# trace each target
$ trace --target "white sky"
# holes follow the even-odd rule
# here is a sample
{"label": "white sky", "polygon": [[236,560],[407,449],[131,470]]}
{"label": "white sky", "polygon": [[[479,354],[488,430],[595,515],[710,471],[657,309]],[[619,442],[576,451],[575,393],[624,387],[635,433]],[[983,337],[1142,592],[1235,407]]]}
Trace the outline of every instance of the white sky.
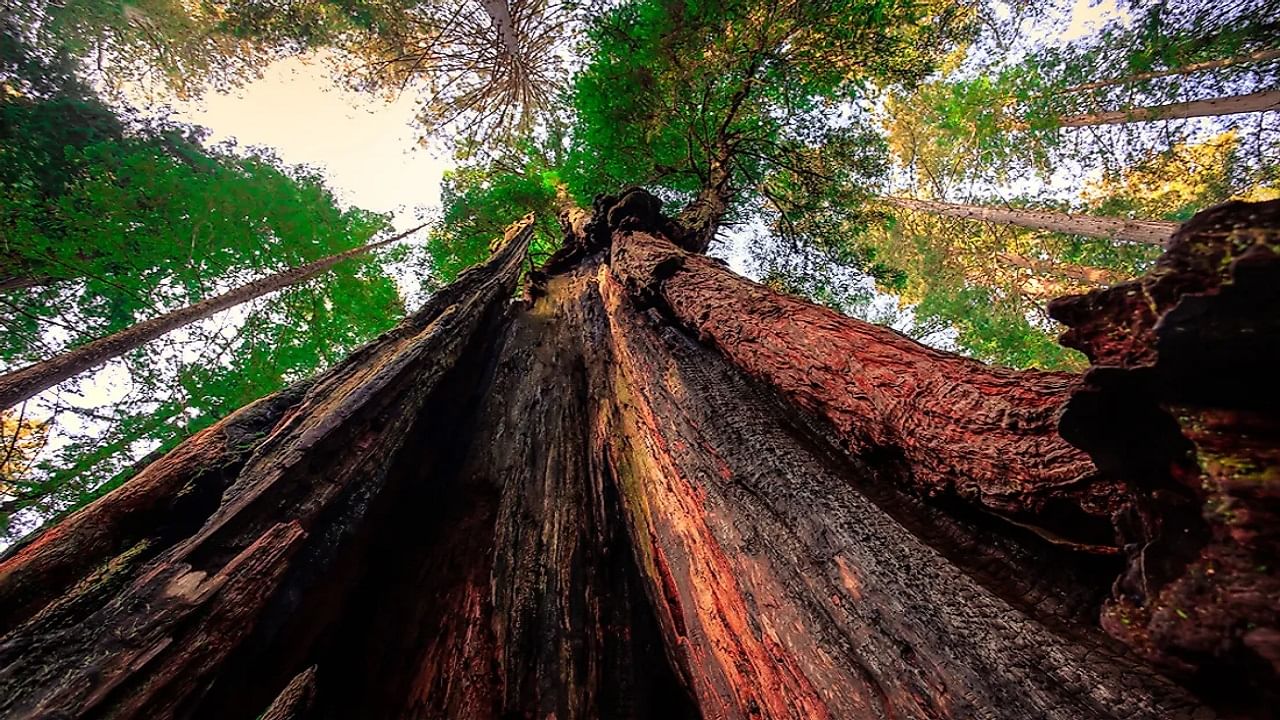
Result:
{"label": "white sky", "polygon": [[214,141],[236,139],[240,144],[270,147],[287,163],[314,165],[324,170],[328,183],[343,203],[378,212],[395,212],[398,230],[412,226],[421,209],[438,207],[442,172],[449,166],[447,155],[422,147],[412,123],[416,110],[415,98],[408,92],[393,100],[345,89],[331,75],[323,62],[292,58],[269,65],[262,78],[230,93],[209,93],[197,101],[174,104],[175,118],[211,129]]}
{"label": "white sky", "polygon": [[[441,176],[450,164],[447,154],[424,147],[412,122],[418,106],[412,92],[393,99],[350,90],[334,79],[323,59],[290,58],[269,66],[260,79],[226,93],[209,92],[198,100],[151,105],[140,95],[133,98],[134,105],[159,115],[171,107],[174,119],[208,128],[213,142],[236,140],[240,145],[270,147],[285,163],[313,165],[324,173],[327,183],[344,205],[394,214],[393,224],[399,231],[415,225],[439,207]],[[122,362],[114,361],[83,378],[78,393],[65,384],[37,397],[34,412],[39,413],[46,400],[60,393],[62,401],[89,408],[115,401],[129,392],[131,383]],[[1054,27],[1027,28],[1034,42],[1066,42],[1092,33],[1102,23],[1120,14],[1115,0],[1066,0],[1069,10]],[[743,233],[731,233],[720,250],[737,271],[753,275],[746,259]],[[397,277],[406,295],[415,295],[414,278]],[[84,429],[82,419],[65,417],[70,429]],[[889,295],[877,300],[895,302]]]}

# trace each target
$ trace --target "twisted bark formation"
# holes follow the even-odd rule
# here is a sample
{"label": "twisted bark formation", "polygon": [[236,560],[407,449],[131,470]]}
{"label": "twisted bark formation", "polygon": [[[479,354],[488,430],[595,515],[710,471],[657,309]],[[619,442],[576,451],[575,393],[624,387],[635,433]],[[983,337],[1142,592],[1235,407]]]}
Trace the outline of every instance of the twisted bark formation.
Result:
{"label": "twisted bark formation", "polygon": [[[1149,494],[1162,451],[1240,446],[1242,424],[1270,410],[1212,415],[1181,445],[1162,435],[1177,424],[1147,407],[1108,400],[1101,368],[1087,378],[992,369],[772,292],[678,247],[652,196],[599,200],[591,222],[574,215],[566,247],[530,278],[526,299],[514,300],[529,225],[509,233],[488,264],[465,274],[404,323],[320,377],[210,428],[124,486],[0,561],[0,608],[9,622],[0,641],[0,716],[56,718],[1063,718],[1211,718],[1223,706],[1186,664],[1168,669],[1191,690],[1145,662],[1165,658],[1096,618],[1113,578],[1131,578],[1135,554],[1110,533],[1117,517],[1126,542],[1158,525],[1169,537],[1196,522],[1194,494]],[[1265,547],[1274,526],[1259,496],[1271,469],[1247,477],[1212,477],[1247,519],[1217,534],[1192,529],[1237,590],[1267,574],[1226,559],[1241,548]],[[1099,407],[1133,407],[1127,441],[1145,443],[1141,478],[1130,459],[1112,460],[1086,431],[1067,435],[1099,459],[1100,471],[1053,431],[1063,405],[1080,428]],[[1212,618],[1254,625],[1223,658],[1266,646],[1276,623],[1238,592],[1218,599]],[[1274,302],[1274,296],[1242,295],[1239,259],[1208,313]],[[1188,249],[1222,233],[1215,226],[1184,231]],[[1273,435],[1247,437],[1258,461],[1276,448]],[[1241,333],[1193,338],[1221,353]],[[1186,283],[1151,292],[1181,308]],[[1159,362],[1191,372],[1166,346],[1159,336]],[[1177,327],[1211,330],[1183,309]],[[1166,546],[1153,539],[1141,556],[1156,563]],[[1100,332],[1129,316],[1095,316]],[[1224,626],[1205,616],[1198,639]],[[1196,402],[1224,402],[1212,384]],[[1253,325],[1275,343],[1276,327]]]}

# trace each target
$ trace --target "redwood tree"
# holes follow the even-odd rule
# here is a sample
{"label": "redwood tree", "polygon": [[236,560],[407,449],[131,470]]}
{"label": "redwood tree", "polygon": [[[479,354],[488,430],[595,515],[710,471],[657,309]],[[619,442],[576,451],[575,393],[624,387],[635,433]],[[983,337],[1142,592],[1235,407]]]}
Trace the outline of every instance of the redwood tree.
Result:
{"label": "redwood tree", "polygon": [[676,244],[654,198],[635,193],[601,201],[514,301],[532,219],[513,228],[490,261],[436,294],[418,313],[326,374],[247,408],[194,437],[121,488],[16,549],[0,564],[0,711],[11,717],[350,717],[1206,717],[1264,707],[1276,656],[1274,496],[1275,404],[1253,383],[1275,360],[1280,203],[1226,206],[1194,220],[1174,237],[1158,272],[1136,284],[1062,303],[1059,312],[1100,365],[1087,376],[992,369],[759,286]]}

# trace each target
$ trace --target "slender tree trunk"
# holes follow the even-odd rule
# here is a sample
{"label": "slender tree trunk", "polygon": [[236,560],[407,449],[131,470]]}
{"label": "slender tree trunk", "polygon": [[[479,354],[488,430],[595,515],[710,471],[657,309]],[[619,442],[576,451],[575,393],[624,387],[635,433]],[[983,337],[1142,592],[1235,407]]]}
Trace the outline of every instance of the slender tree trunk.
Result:
{"label": "slender tree trunk", "polygon": [[399,240],[418,230],[420,226],[395,236],[345,251],[250,282],[219,295],[139,323],[46,360],[0,375],[0,408],[12,407],[55,385],[122,355],[174,330],[240,304],[305,281],[350,258],[366,254],[373,250]]}
{"label": "slender tree trunk", "polygon": [[1056,94],[1067,94],[1088,91],[1167,77],[1192,74],[1204,71],[1240,65],[1261,63],[1280,59],[1280,49],[1263,49],[1236,56],[1200,62],[1163,70],[1144,72],[1120,78],[1091,82],[1069,87],[1057,92]]}
{"label": "slender tree trunk", "polygon": [[[1085,455],[1052,432],[1057,412],[1083,397],[1076,376],[991,369],[770,291],[676,246],[654,203],[630,194],[602,208],[537,275],[525,301],[512,301],[530,231],[512,232],[486,265],[465,273],[408,320],[294,394],[273,399],[239,442],[210,431],[173,452],[167,484],[125,485],[0,563],[0,714],[17,717],[108,718],[510,718],[1213,718],[1215,713],[1192,694],[1104,637],[1096,613],[1115,580],[1143,576],[1117,544],[1087,528],[1142,513],[1147,531],[1182,539],[1194,515],[1161,512],[1168,497],[1132,497],[1130,466],[1094,469]],[[1237,580],[1265,581],[1271,570],[1237,564],[1221,588],[1234,609],[1214,616],[1250,620],[1251,632],[1189,658],[1203,668],[1247,658],[1278,626]],[[1162,284],[1154,302],[1085,303],[1073,317],[1134,352],[1155,350],[1127,330],[1170,304],[1205,302],[1203,282],[1187,294]],[[1189,429],[1252,462],[1275,450],[1274,436],[1221,432],[1199,415]],[[1123,437],[1131,458],[1168,448],[1166,419],[1133,415]],[[1170,251],[1219,275],[1222,259],[1197,252],[1203,239],[1235,247],[1221,223],[1181,237]],[[1181,572],[1157,537],[1129,535],[1148,572]],[[1219,333],[1187,316],[1198,345],[1230,350],[1236,340],[1274,342],[1277,334]],[[1235,490],[1250,512],[1266,509],[1269,464]],[[1233,211],[1254,243],[1273,243],[1280,226],[1246,208]],[[1272,561],[1268,515],[1250,515],[1250,561]],[[47,561],[79,554],[92,527],[97,556],[44,581]],[[1229,308],[1240,330],[1277,313],[1244,301]],[[1247,662],[1232,674],[1252,693],[1272,679]],[[162,522],[123,523],[141,494]],[[1128,388],[1124,402],[1159,401]],[[1256,415],[1227,418],[1259,427]]]}
{"label": "slender tree trunk", "polygon": [[970,220],[987,222],[1131,242],[1160,245],[1165,242],[1178,226],[1175,222],[1101,217],[1046,211],[1002,208],[969,205],[896,197],[883,197],[884,202],[901,208]]}
{"label": "slender tree trunk", "polygon": [[1116,273],[1110,270],[1068,263],[1060,263],[1032,258],[1017,253],[1001,252],[996,257],[1008,265],[1028,270],[1038,275],[1070,279],[1085,285],[1101,286],[1113,283],[1117,278]]}
{"label": "slender tree trunk", "polygon": [[508,56],[513,68],[518,69],[521,65],[520,59],[521,55],[518,34],[510,10],[508,0],[478,0],[490,18],[498,38],[497,47]]}
{"label": "slender tree trunk", "polygon": [[1114,111],[1078,115],[1061,118],[1058,124],[1062,127],[1077,127],[1161,120],[1219,116],[1231,114],[1280,110],[1280,90],[1266,90],[1243,95],[1223,97]]}
{"label": "slender tree trunk", "polygon": [[49,276],[5,276],[0,278],[0,291],[8,291],[24,289],[49,285],[55,281],[53,277]]}

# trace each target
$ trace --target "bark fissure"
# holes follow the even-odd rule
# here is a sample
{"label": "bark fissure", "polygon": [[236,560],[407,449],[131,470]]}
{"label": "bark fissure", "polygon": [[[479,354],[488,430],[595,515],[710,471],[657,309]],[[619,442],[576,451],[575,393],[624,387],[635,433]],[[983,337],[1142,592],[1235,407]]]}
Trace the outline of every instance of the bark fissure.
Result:
{"label": "bark fissure", "polygon": [[[1244,714],[1258,710],[1274,653],[1273,573],[1256,565],[1274,561],[1276,429],[1270,396],[1255,390],[1276,353],[1274,229],[1271,206],[1230,207],[1213,223],[1184,228],[1153,278],[1061,306],[1076,342],[1100,364],[1086,377],[992,369],[769,290],[679,246],[689,238],[650,195],[598,198],[592,218],[566,206],[567,246],[530,277],[526,298],[515,300],[531,219],[496,244],[493,259],[434,296],[421,312],[306,386],[218,426],[0,562],[0,603],[16,617],[0,641],[0,713],[22,717],[111,718],[426,718],[1212,718],[1215,712],[1147,660],[1228,708],[1205,669],[1223,661]],[[173,512],[183,487],[197,487],[195,508]],[[1244,376],[1228,374],[1233,353],[1250,353]],[[153,523],[166,511],[182,516],[157,531]],[[1211,382],[1188,382],[1207,366]],[[1098,606],[1116,582],[1100,623]],[[1135,578],[1156,582],[1136,595]]]}

